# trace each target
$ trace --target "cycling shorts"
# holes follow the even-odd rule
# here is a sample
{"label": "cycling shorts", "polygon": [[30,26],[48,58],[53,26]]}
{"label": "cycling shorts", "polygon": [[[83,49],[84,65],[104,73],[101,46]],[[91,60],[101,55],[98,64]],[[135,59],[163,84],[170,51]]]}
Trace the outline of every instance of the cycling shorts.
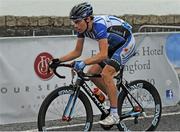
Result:
{"label": "cycling shorts", "polygon": [[119,44],[119,46],[113,47],[114,48],[110,47],[109,46],[108,53],[108,59],[105,60],[99,63],[99,65],[103,68],[104,68],[106,64],[111,66],[115,68],[116,71],[119,71],[121,66],[126,64],[126,63],[135,53],[135,48],[136,50],[135,44],[135,40],[133,35],[129,35],[124,43],[125,44]]}

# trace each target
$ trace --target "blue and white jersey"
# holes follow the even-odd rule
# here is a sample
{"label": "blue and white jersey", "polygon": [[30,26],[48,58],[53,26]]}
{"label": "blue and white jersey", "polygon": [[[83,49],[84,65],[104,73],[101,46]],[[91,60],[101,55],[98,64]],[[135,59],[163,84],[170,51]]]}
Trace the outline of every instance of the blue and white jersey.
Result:
{"label": "blue and white jersey", "polygon": [[83,33],[78,33],[78,37],[88,37],[92,39],[98,40],[102,39],[107,38],[108,40],[109,45],[113,47],[120,44],[124,44],[127,39],[132,33],[131,28],[132,30],[132,26],[128,24],[128,23],[121,19],[114,16],[107,16],[103,15],[101,16],[94,16],[93,22],[93,26],[92,31],[87,31]]}

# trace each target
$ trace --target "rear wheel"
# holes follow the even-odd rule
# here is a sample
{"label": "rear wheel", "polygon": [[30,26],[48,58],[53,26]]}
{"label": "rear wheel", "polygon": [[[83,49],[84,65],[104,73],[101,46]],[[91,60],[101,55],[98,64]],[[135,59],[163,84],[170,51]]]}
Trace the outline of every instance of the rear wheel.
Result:
{"label": "rear wheel", "polygon": [[[118,124],[118,128],[121,130],[140,131],[152,131],[156,129],[160,120],[161,116],[162,105],[161,104],[161,100],[158,92],[154,86],[148,82],[142,80],[139,80],[129,83],[129,87],[128,89],[131,94],[138,102],[137,104],[134,100],[129,94],[124,91],[121,92],[118,98],[118,112],[121,118],[121,122],[119,126]],[[138,104],[139,103],[142,107],[142,109]],[[128,98],[129,96],[129,100]]]}
{"label": "rear wheel", "polygon": [[46,97],[41,106],[38,115],[38,130],[41,131],[72,131],[76,130],[81,131],[87,131],[91,130],[92,125],[93,121],[93,113],[92,108],[90,102],[85,94],[81,91],[80,92],[75,104],[72,114],[71,118],[63,116],[63,114],[70,96],[73,94],[75,90],[74,87],[70,86],[65,86],[57,89],[52,92]]}

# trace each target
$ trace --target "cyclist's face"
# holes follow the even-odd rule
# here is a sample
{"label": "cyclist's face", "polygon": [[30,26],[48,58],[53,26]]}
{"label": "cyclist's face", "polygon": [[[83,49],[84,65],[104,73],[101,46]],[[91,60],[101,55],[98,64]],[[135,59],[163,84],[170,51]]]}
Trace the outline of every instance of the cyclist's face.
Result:
{"label": "cyclist's face", "polygon": [[76,20],[72,21],[73,24],[76,31],[80,33],[83,33],[86,29],[87,28],[86,21],[83,19],[79,20]]}

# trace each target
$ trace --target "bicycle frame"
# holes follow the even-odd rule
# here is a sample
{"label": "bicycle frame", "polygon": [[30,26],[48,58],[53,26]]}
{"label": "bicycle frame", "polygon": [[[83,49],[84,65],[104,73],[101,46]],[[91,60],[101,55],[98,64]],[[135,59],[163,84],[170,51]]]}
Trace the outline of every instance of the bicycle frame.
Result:
{"label": "bicycle frame", "polygon": [[[77,98],[81,89],[82,88],[85,92],[91,99],[95,104],[101,112],[102,114],[107,115],[109,114],[109,112],[104,106],[97,98],[94,94],[91,89],[86,82],[87,81],[89,81],[89,79],[86,79],[83,77],[84,73],[82,75],[78,73],[78,77],[74,85],[73,83],[71,85],[76,88],[75,89],[74,93],[70,96],[66,107],[64,111],[63,118],[66,120],[70,120],[72,116],[73,111],[76,101]],[[143,113],[143,109],[142,107],[135,98],[131,95],[129,91],[130,87],[127,82],[128,81],[124,80],[122,82],[123,76],[123,68],[125,67],[121,67],[120,71],[116,77],[115,77],[117,80],[117,88],[120,92],[120,88],[127,93],[128,93],[127,99],[128,99],[132,107],[133,108],[134,108],[132,103],[130,99],[131,98],[139,105]],[[125,114],[120,117],[121,120],[132,116],[131,114]],[[60,76],[55,70],[54,72],[57,76],[61,78],[65,78],[64,76]],[[135,112],[137,113],[133,113],[133,116],[137,115],[141,113],[139,112]],[[71,67],[68,64],[68,66],[65,64],[61,64],[61,66]],[[86,75],[86,77],[96,77],[92,75],[90,76]],[[101,77],[99,76],[95,75],[98,77]],[[70,81],[72,82],[74,81]]]}
{"label": "bicycle frame", "polygon": [[[102,113],[103,114],[108,115],[109,111],[104,107],[102,103],[100,103],[100,102],[94,94],[91,89],[87,84],[82,78],[79,78],[77,79],[75,84],[72,84],[73,87],[75,87],[75,91],[74,92],[69,98],[68,103],[66,107],[64,112],[63,117],[70,119],[72,114],[73,108],[74,110],[75,103],[81,89],[82,88],[96,105]],[[67,114],[69,110],[69,114],[67,116]],[[71,109],[70,107],[71,105]]]}

